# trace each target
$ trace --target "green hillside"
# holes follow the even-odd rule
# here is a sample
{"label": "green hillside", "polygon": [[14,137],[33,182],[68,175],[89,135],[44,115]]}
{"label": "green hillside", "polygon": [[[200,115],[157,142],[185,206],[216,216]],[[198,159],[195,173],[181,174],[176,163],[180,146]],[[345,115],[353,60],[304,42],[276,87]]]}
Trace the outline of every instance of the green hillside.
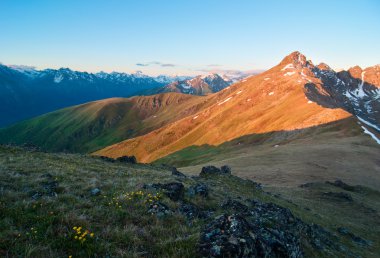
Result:
{"label": "green hillside", "polygon": [[[315,183],[293,188],[293,197],[277,194],[281,189],[262,190],[255,182],[236,177],[232,167],[232,174],[205,174],[199,177],[188,177],[180,174],[172,175],[170,169],[158,166],[109,162],[93,157],[74,154],[56,154],[33,152],[18,148],[0,146],[0,257],[174,257],[231,256],[236,257],[239,251],[249,252],[247,257],[260,254],[266,254],[272,257],[281,257],[295,251],[298,256],[313,257],[346,257],[350,256],[375,257],[380,251],[378,215],[380,208],[380,193],[366,187],[332,183]],[[225,219],[227,224],[218,224]],[[218,227],[225,228],[222,232]]]}
{"label": "green hillside", "polygon": [[38,146],[43,150],[52,151],[80,152],[85,153],[94,151],[120,141],[147,133],[164,125],[196,111],[201,107],[206,104],[201,97],[172,93],[153,96],[126,98],[115,98],[92,102],[77,106],[67,108],[50,113],[28,120],[21,122],[7,128],[0,129],[0,143],[23,144],[30,144]]}

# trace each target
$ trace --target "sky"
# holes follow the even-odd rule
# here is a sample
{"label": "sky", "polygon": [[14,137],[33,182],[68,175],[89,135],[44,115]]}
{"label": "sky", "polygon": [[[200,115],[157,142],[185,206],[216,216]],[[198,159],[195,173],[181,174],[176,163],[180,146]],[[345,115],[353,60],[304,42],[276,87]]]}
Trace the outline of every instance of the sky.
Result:
{"label": "sky", "polygon": [[277,64],[286,55],[296,50],[304,54],[315,63],[324,62],[336,69],[346,69],[355,65],[365,67],[380,64],[380,0],[374,0],[264,0],[138,0],[0,0],[0,62],[4,64],[35,66],[39,69],[67,67],[76,70],[92,72],[105,71],[133,72],[138,70],[151,75],[165,74],[172,75],[192,75],[225,70],[265,70]]}

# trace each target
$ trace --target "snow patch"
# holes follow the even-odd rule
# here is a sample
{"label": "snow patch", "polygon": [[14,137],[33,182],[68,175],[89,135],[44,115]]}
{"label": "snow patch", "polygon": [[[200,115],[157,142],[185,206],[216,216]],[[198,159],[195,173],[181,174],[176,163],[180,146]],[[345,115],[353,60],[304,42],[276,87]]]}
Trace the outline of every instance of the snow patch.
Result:
{"label": "snow patch", "polygon": [[358,116],[357,117],[359,120],[360,121],[365,124],[375,129],[380,132],[380,128],[377,126],[365,120]]}
{"label": "snow patch", "polygon": [[63,75],[61,74],[56,74],[54,78],[54,82],[56,83],[60,83],[63,79]]}
{"label": "snow patch", "polygon": [[307,103],[310,104],[314,102],[309,100]]}
{"label": "snow patch", "polygon": [[250,98],[245,101],[249,102],[251,101],[251,100]]}
{"label": "snow patch", "polygon": [[197,116],[194,116],[193,119],[197,119],[198,118],[198,114]]}
{"label": "snow patch", "polygon": [[285,76],[290,76],[296,73],[294,72],[288,72],[283,75]]}
{"label": "snow patch", "polygon": [[370,135],[379,145],[380,143],[380,139],[377,138],[376,135],[369,131],[366,127],[362,126],[361,126],[364,131],[364,133]]}
{"label": "snow patch", "polygon": [[232,97],[229,97],[223,101],[217,104],[220,105],[221,105],[229,101]]}
{"label": "snow patch", "polygon": [[273,93],[275,92],[271,92],[267,94],[270,96],[275,94]]}
{"label": "snow patch", "polygon": [[242,90],[241,90],[236,93],[237,95],[242,93]]}
{"label": "snow patch", "polygon": [[293,64],[291,63],[289,64],[288,64],[283,68],[280,70],[283,71],[287,69],[294,69],[295,68]]}
{"label": "snow patch", "polygon": [[266,81],[270,79],[269,77],[265,78],[264,77],[264,81]]}

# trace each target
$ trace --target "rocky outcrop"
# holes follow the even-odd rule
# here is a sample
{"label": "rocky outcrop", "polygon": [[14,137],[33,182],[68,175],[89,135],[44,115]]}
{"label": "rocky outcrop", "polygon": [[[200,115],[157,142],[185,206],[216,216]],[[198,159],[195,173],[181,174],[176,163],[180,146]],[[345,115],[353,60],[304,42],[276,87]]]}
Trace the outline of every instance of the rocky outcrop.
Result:
{"label": "rocky outcrop", "polygon": [[220,168],[218,168],[214,166],[207,166],[203,167],[201,171],[200,176],[215,175],[221,175],[219,174],[230,175],[231,173],[231,168],[229,166],[225,165]]}
{"label": "rocky outcrop", "polygon": [[272,203],[265,203],[255,200],[247,200],[248,205],[235,200],[228,200],[221,205],[227,212],[217,217],[206,226],[202,232],[199,244],[199,250],[202,256],[207,257],[304,257],[302,242],[305,240],[318,250],[322,250],[325,248],[340,250],[342,248],[336,242],[336,237],[321,227],[314,225],[310,225],[297,218],[287,209]]}
{"label": "rocky outcrop", "polygon": [[162,184],[154,184],[144,185],[143,188],[146,189],[153,188],[159,190],[160,190],[173,201],[178,201],[183,199],[184,195],[184,186],[182,183],[174,182],[170,182],[172,183]]}

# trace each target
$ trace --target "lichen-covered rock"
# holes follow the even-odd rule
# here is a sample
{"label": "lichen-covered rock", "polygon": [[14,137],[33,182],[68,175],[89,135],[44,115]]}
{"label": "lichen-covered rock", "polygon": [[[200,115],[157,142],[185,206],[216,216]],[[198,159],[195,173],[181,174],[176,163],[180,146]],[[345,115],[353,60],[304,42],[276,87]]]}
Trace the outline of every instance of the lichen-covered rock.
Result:
{"label": "lichen-covered rock", "polygon": [[199,183],[195,185],[190,187],[189,188],[187,192],[190,197],[194,197],[194,196],[198,195],[205,198],[208,197],[209,192],[209,188],[206,184],[200,183]]}
{"label": "lichen-covered rock", "polygon": [[248,206],[236,200],[227,200],[221,206],[228,212],[216,218],[206,226],[202,232],[199,244],[199,250],[201,255],[205,257],[303,257],[302,242],[306,241],[317,250],[322,251],[326,248],[337,250],[338,252],[343,251],[343,248],[337,244],[336,237],[321,227],[316,225],[310,225],[297,218],[287,209],[272,203],[265,203],[255,200],[247,200]]}
{"label": "lichen-covered rock", "polygon": [[153,188],[161,191],[172,200],[175,201],[182,200],[184,196],[184,186],[182,183],[174,182],[170,182],[172,183],[162,184],[152,184],[144,185],[143,188],[146,189]]}
{"label": "lichen-covered rock", "polygon": [[100,195],[101,191],[99,188],[94,188],[93,190],[92,188],[90,192],[92,196],[96,196]]}

